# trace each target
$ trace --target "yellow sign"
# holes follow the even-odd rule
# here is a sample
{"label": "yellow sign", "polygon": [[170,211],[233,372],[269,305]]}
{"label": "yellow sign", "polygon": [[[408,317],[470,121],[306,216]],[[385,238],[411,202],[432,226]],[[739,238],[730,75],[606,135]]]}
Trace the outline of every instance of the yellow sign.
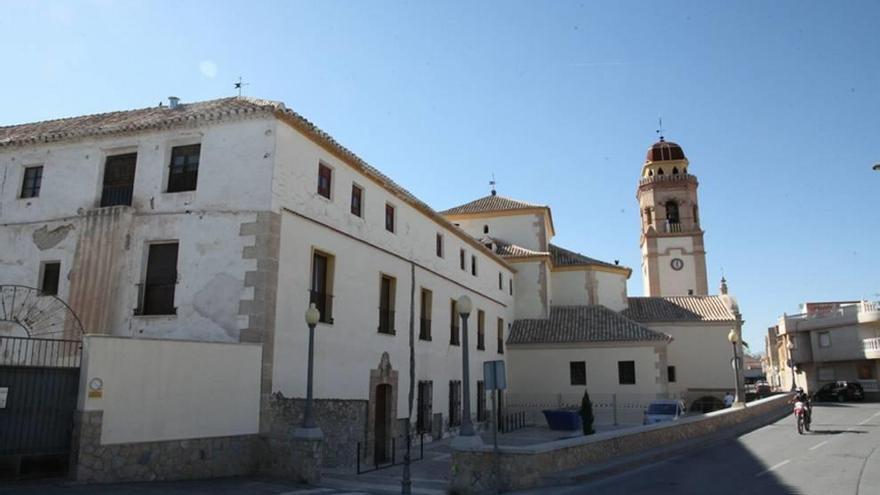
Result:
{"label": "yellow sign", "polygon": [[103,391],[101,390],[89,390],[88,393],[88,398],[102,398]]}

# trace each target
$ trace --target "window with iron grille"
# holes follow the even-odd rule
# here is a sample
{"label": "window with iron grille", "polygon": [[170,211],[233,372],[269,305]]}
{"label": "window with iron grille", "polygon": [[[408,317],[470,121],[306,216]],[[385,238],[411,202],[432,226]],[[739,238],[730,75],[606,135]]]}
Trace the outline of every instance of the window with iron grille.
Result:
{"label": "window with iron grille", "polygon": [[478,310],[477,315],[477,350],[485,350],[485,314],[483,310]]}
{"label": "window with iron grille", "polygon": [[177,277],[178,243],[149,244],[146,273],[144,281],[141,287],[141,304],[139,314],[146,315],[172,315],[177,313],[174,304],[174,299]]}
{"label": "window with iron grille", "polygon": [[462,397],[461,388],[461,380],[453,380],[449,382],[449,427],[460,426],[462,417],[462,410],[461,401]]}
{"label": "window with iron grille", "polygon": [[418,388],[417,421],[417,433],[431,433],[432,429],[432,418],[433,414],[432,405],[433,381],[418,381]]}
{"label": "window with iron grille", "polygon": [[318,194],[328,199],[331,199],[331,190],[332,172],[331,168],[323,164],[319,164],[318,181],[318,186],[317,190]]}
{"label": "window with iron grille", "polygon": [[60,276],[60,262],[47,262],[42,264],[42,271],[40,287],[40,293],[44,295],[57,295],[58,293]]}
{"label": "window with iron grille", "polygon": [[334,262],[334,257],[318,251],[314,251],[312,261],[312,267],[309,302],[314,303],[319,312],[320,316],[319,321],[323,323],[333,324],[332,309],[332,270]]}
{"label": "window with iron grille", "polygon": [[395,232],[395,207],[389,204],[386,204],[385,209],[385,227],[387,231],[391,232]]}
{"label": "window with iron grille", "polygon": [[432,291],[422,288],[420,295],[420,315],[419,338],[420,340],[431,341],[432,339],[431,333],[432,311]]}
{"label": "window with iron grille", "polygon": [[23,178],[20,198],[33,198],[39,196],[41,186],[43,170],[43,166],[33,166],[25,168]]}
{"label": "window with iron grille", "polygon": [[100,206],[107,207],[121,205],[128,206],[132,205],[133,188],[135,176],[137,157],[137,153],[128,153],[126,154],[108,156],[105,162],[103,184]]}
{"label": "window with iron grille", "polygon": [[352,184],[351,201],[351,212],[354,216],[362,217],[363,197],[363,189],[356,184]]}
{"label": "window with iron grille", "polygon": [[484,381],[478,379],[477,384],[477,421],[482,422],[487,420],[486,396],[485,385]]}
{"label": "window with iron grille", "polygon": [[200,144],[180,146],[172,148],[167,192],[174,192],[191,191],[196,190],[200,157]]}
{"label": "window with iron grille", "polygon": [[636,384],[635,365],[635,361],[618,361],[619,384]]}
{"label": "window with iron grille", "polygon": [[504,320],[501,318],[497,318],[497,351],[500,355],[504,353]]}
{"label": "window with iron grille", "polygon": [[396,281],[393,277],[382,275],[380,283],[379,320],[378,332],[388,334],[395,334],[394,323],[394,301]]}
{"label": "window with iron grille", "polygon": [[459,317],[457,309],[457,301],[452,298],[450,308],[450,345],[460,345],[459,334]]}
{"label": "window with iron grille", "polygon": [[586,385],[586,370],[585,361],[576,361],[574,362],[570,362],[570,385]]}

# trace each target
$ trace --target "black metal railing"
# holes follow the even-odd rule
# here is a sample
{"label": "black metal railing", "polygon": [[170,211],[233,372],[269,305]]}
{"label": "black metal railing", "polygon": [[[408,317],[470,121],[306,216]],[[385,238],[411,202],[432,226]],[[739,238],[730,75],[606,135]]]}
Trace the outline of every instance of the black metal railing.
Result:
{"label": "black metal railing", "polygon": [[333,323],[333,316],[332,318],[333,308],[332,304],[333,300],[333,294],[325,293],[310,290],[310,303],[314,303],[320,314],[319,321],[323,323]]}
{"label": "black metal railing", "polygon": [[106,207],[120,205],[131,206],[132,202],[133,188],[133,184],[127,184],[123,185],[107,185],[103,186],[100,207]]}
{"label": "black metal railing", "polygon": [[76,368],[80,366],[81,358],[82,342],[78,340],[70,340],[18,337],[0,336],[0,365],[11,366],[62,368]]}
{"label": "black metal railing", "polygon": [[425,318],[420,318],[419,329],[419,339],[421,340],[432,341],[431,332],[431,319]]}
{"label": "black metal railing", "polygon": [[383,308],[379,308],[379,322],[378,331],[381,333],[391,334],[395,334],[394,323],[394,310]]}
{"label": "black metal railing", "polygon": [[172,315],[176,314],[176,307],[174,307],[174,296],[176,283],[148,283],[137,284],[138,290],[138,306],[134,311],[134,315]]}
{"label": "black metal railing", "polygon": [[[406,437],[403,435],[390,438],[391,455],[390,459],[379,462],[375,455],[370,460],[366,445],[361,442],[357,442],[357,474],[362,474],[392,467],[403,463],[406,446]],[[411,447],[418,447],[418,458],[410,458],[411,462],[424,459],[424,433],[411,436],[411,439],[418,439],[418,445],[411,445]],[[398,457],[398,444],[400,447],[400,454]],[[366,462],[371,460],[371,464]]]}
{"label": "black metal railing", "polygon": [[499,431],[502,433],[508,433],[528,426],[527,418],[525,410],[524,411],[502,414],[499,423]]}

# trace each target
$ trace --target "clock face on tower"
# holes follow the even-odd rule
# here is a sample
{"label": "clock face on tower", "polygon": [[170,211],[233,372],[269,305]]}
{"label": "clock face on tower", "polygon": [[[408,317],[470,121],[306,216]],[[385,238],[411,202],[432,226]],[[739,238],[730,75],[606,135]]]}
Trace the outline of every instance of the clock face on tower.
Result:
{"label": "clock face on tower", "polygon": [[679,258],[673,258],[670,263],[671,268],[674,270],[678,271],[682,269],[684,265],[684,261]]}

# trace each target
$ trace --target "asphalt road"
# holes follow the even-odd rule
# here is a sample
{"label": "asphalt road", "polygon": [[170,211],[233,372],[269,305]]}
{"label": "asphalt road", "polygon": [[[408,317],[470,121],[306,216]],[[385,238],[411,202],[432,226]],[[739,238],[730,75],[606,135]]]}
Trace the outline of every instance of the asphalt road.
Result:
{"label": "asphalt road", "polygon": [[785,494],[810,495],[880,495],[880,403],[819,403],[814,406],[813,431],[802,436],[797,433],[793,415],[733,440],[726,441],[597,481],[574,486],[546,488],[523,493],[569,495],[590,493],[640,495],[730,494],[743,495]]}

